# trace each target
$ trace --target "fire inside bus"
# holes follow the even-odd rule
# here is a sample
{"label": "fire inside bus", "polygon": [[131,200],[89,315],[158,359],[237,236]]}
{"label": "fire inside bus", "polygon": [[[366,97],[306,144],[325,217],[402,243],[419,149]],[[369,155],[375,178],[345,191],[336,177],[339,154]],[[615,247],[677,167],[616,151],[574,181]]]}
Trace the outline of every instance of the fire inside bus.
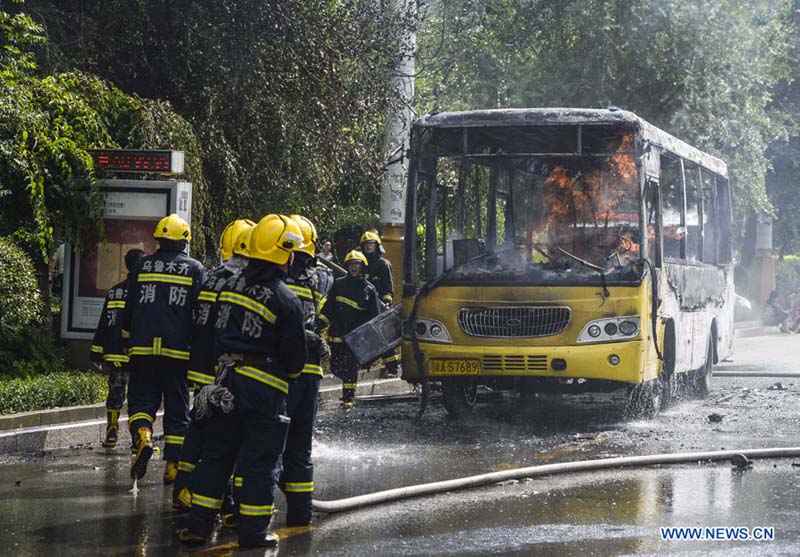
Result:
{"label": "fire inside bus", "polygon": [[713,364],[728,355],[732,347],[733,289],[731,238],[731,200],[725,162],[694,148],[627,111],[579,109],[519,109],[441,113],[420,118],[412,128],[405,238],[403,321],[403,377],[410,382],[439,382],[446,407],[451,414],[461,415],[474,405],[479,385],[523,392],[624,391],[626,411],[635,416],[653,416],[682,389],[702,397],[708,394]]}

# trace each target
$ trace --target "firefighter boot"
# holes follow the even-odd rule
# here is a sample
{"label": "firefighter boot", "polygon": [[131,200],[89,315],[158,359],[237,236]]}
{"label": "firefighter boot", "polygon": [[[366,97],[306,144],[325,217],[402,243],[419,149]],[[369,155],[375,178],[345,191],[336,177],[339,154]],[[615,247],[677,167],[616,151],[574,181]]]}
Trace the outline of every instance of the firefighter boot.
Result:
{"label": "firefighter boot", "polygon": [[107,409],[106,413],[107,419],[106,437],[102,444],[103,447],[108,448],[113,448],[116,446],[118,439],[118,420],[120,413],[120,409]]}
{"label": "firefighter boot", "polygon": [[207,543],[208,539],[202,536],[193,533],[187,528],[179,531],[179,538],[182,543],[186,545],[195,546],[205,545]]}
{"label": "firefighter boot", "polygon": [[223,515],[222,520],[222,526],[226,528],[233,529],[237,529],[239,526],[239,513],[228,513]]}
{"label": "firefighter boot", "polygon": [[167,461],[163,477],[163,481],[164,485],[170,485],[174,483],[178,472],[178,466],[177,462]]}
{"label": "firefighter boot", "polygon": [[136,454],[130,469],[131,478],[137,480],[143,478],[146,473],[147,465],[154,452],[152,441],[152,430],[147,427],[141,427],[137,430],[136,439]]}
{"label": "firefighter boot", "polygon": [[176,498],[173,499],[172,508],[180,512],[187,512],[191,510],[192,501],[192,497],[191,492],[187,486],[181,489]]}
{"label": "firefighter boot", "polygon": [[286,527],[298,527],[311,525],[312,519],[312,493],[285,493],[287,505],[286,520]]}

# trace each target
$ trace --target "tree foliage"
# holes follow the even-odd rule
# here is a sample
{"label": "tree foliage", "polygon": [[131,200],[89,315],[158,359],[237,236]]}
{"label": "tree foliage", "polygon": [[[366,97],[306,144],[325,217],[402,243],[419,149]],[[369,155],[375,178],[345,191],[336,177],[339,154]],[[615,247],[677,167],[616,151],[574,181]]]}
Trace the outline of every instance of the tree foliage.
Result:
{"label": "tree foliage", "polygon": [[771,143],[768,155],[773,164],[771,170],[767,176],[767,190],[775,208],[774,244],[780,254],[800,254],[800,221],[797,217],[800,213],[800,78],[800,0],[794,0],[787,5],[781,17],[781,21],[787,33],[786,42],[789,51],[785,61],[786,69],[783,77],[774,89],[772,102],[770,108],[786,130],[786,134],[777,138]]}
{"label": "tree foliage", "polygon": [[436,110],[475,108],[556,106],[605,107],[612,104],[634,112],[683,139],[726,160],[740,215],[750,209],[771,210],[763,180],[769,166],[766,150],[773,138],[784,133],[782,123],[775,119],[770,107],[772,90],[786,71],[786,51],[780,5],[766,0],[745,3],[734,0],[666,0],[659,2],[640,0],[494,0],[487,2],[453,0],[430,2],[421,36],[423,72],[420,85],[422,107]]}
{"label": "tree foliage", "polygon": [[194,125],[201,139],[202,161],[214,211],[203,224],[219,230],[230,219],[246,216],[256,218],[268,212],[300,212],[314,217],[319,227],[328,231],[349,217],[369,220],[378,209],[382,162],[381,142],[384,113],[394,97],[386,78],[400,33],[416,21],[411,14],[396,14],[383,3],[370,0],[232,0],[224,2],[171,3],[142,0],[87,0],[79,4],[37,0],[27,2],[25,9],[46,24],[53,46],[40,58],[48,67],[61,70],[76,67],[108,78],[127,93],[167,100]]}
{"label": "tree foliage", "polygon": [[3,338],[8,338],[19,333],[23,329],[31,325],[39,325],[43,320],[43,304],[33,264],[25,252],[7,238],[0,237],[0,300],[0,330]]}
{"label": "tree foliage", "polygon": [[[197,140],[188,124],[173,112],[168,104],[127,95],[115,87],[87,73],[75,71],[50,74],[40,71],[35,60],[37,50],[47,46],[43,28],[26,15],[0,11],[0,35],[4,46],[0,60],[0,234],[11,234],[37,256],[40,268],[55,248],[55,239],[81,244],[102,213],[101,199],[97,194],[92,160],[86,149],[105,147],[162,147],[167,143],[199,152]],[[200,213],[203,208],[203,180],[198,164],[192,170],[199,182]]]}

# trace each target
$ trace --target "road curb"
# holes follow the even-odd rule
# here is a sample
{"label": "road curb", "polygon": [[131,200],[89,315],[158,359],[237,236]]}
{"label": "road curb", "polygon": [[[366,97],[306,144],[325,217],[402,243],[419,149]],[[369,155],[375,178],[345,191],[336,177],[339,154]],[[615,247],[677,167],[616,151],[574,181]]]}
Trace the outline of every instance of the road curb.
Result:
{"label": "road curb", "polygon": [[[4,455],[75,448],[98,447],[105,434],[105,404],[91,405],[23,413],[0,417],[0,455]],[[400,394],[412,391],[409,384],[398,378],[370,379],[360,382],[357,389],[357,396]],[[325,378],[320,389],[320,408],[327,409],[338,406],[341,395],[341,383],[334,378]],[[116,450],[127,450],[127,411],[124,407],[120,419],[121,440]],[[163,437],[162,412],[158,412],[154,426],[154,438]]]}

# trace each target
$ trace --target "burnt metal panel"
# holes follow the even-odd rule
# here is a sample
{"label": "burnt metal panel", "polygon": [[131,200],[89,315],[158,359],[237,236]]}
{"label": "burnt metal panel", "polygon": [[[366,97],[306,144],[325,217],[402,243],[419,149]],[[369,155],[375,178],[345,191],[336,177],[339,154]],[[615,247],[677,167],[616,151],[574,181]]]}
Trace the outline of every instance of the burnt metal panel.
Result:
{"label": "burnt metal panel", "polygon": [[665,265],[667,278],[667,284],[677,299],[681,310],[694,311],[711,306],[718,307],[725,303],[725,295],[727,288],[727,281],[726,272],[718,267],[697,263],[668,260]]}
{"label": "burnt metal panel", "polygon": [[723,177],[727,177],[727,167],[725,161],[699,150],[644,120],[632,112],[612,109],[562,108],[529,108],[527,109],[500,109],[454,112],[445,112],[426,115],[414,122],[413,128],[418,129],[437,127],[462,127],[540,125],[578,125],[627,124],[638,129],[642,140],[698,164]]}
{"label": "burnt metal panel", "polygon": [[401,304],[398,304],[345,335],[344,340],[362,367],[378,359],[383,355],[399,346],[402,341],[400,315]]}

